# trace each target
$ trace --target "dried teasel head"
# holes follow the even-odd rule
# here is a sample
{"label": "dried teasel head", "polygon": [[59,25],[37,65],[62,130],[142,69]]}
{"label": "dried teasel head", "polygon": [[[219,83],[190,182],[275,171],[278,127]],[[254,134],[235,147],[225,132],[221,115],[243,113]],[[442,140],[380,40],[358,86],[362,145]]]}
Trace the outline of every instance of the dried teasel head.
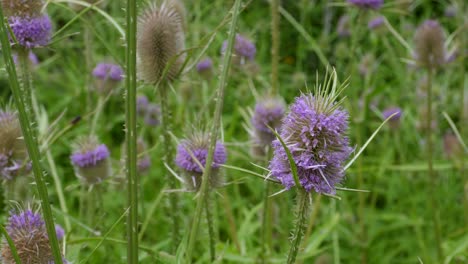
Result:
{"label": "dried teasel head", "polygon": [[138,27],[137,42],[137,51],[139,59],[139,72],[140,76],[145,82],[153,84],[166,80],[171,81],[175,79],[181,70],[185,57],[182,53],[185,47],[184,42],[185,38],[183,30],[181,15],[170,2],[165,2],[160,6],[152,5],[147,8],[140,17]]}
{"label": "dried teasel head", "polygon": [[414,39],[415,39],[415,58],[418,64],[419,65],[425,67],[436,68],[444,64],[445,60],[445,46],[444,48],[445,36],[443,30],[439,23],[435,20],[427,20],[421,24],[416,31]]}
{"label": "dried teasel head", "polygon": [[4,11],[5,16],[10,17],[15,16],[19,17],[28,18],[37,17],[41,15],[41,11],[44,4],[42,0],[1,0],[1,5]]}

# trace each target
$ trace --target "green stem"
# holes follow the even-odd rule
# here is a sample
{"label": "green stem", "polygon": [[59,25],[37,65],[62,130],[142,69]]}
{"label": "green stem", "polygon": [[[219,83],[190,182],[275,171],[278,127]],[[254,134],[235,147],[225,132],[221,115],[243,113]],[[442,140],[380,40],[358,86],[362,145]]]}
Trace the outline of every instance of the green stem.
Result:
{"label": "green stem", "polygon": [[443,253],[441,243],[441,238],[440,223],[438,215],[438,202],[434,194],[438,193],[437,192],[437,178],[434,172],[433,167],[433,153],[432,126],[432,78],[433,70],[429,66],[428,71],[427,94],[427,109],[426,107],[427,115],[426,125],[427,137],[427,149],[428,155],[427,159],[428,163],[428,172],[430,180],[430,195],[429,193],[432,218],[434,226],[433,232],[434,231],[438,262],[442,264],[443,258]]}
{"label": "green stem", "polygon": [[[163,136],[164,150],[163,162],[170,165],[173,161],[173,155],[174,151],[170,134],[172,129],[171,117],[171,113],[168,104],[168,97],[167,92],[169,88],[167,84],[163,83],[156,89],[158,89],[161,102],[161,124]],[[179,234],[180,228],[179,228],[178,205],[178,198],[175,193],[169,193],[170,204],[170,208],[168,208],[168,212],[171,217],[172,225],[172,251],[175,252],[179,243]],[[176,188],[176,179],[168,173],[166,175],[170,190]]]}
{"label": "green stem", "polygon": [[309,202],[308,200],[309,196],[307,192],[303,189],[298,189],[297,200],[297,207],[295,229],[293,234],[292,241],[288,256],[287,263],[290,264],[294,264],[296,260],[297,255],[299,251],[303,234],[306,227],[306,223],[308,218],[309,212]]}
{"label": "green stem", "polygon": [[272,59],[272,63],[271,82],[272,80],[271,93],[272,95],[276,95],[279,90],[278,78],[279,74],[279,62],[280,40],[280,23],[279,4],[279,0],[271,0],[271,23],[272,45],[271,51]]}
{"label": "green stem", "polygon": [[[55,230],[55,226],[49,200],[47,188],[44,179],[43,171],[40,162],[40,154],[38,144],[34,136],[35,134],[31,127],[30,118],[27,111],[27,106],[25,106],[31,102],[25,102],[25,97],[28,95],[23,91],[31,88],[25,86],[22,92],[19,85],[15,67],[11,54],[11,48],[9,39],[2,8],[0,8],[0,37],[4,59],[9,77],[10,86],[19,113],[19,117],[24,139],[28,150],[29,156],[32,162],[32,169],[34,173],[36,185],[40,200],[47,232],[53,255],[55,264],[62,264],[62,258]],[[25,85],[29,86],[29,82],[24,82]]]}
{"label": "green stem", "polygon": [[271,184],[268,180],[265,184],[263,202],[264,203],[263,210],[262,223],[261,246],[264,248],[261,252],[261,263],[266,263],[271,249],[271,241],[272,243],[271,236],[272,231],[271,228],[271,203],[270,194]]}
{"label": "green stem", "polygon": [[136,49],[137,9],[136,0],[127,0],[126,18],[127,28],[126,34],[127,38],[126,60],[127,64],[127,77],[126,82],[127,86],[126,97],[126,127],[127,157],[127,181],[129,213],[127,219],[127,237],[128,241],[127,258],[127,263],[138,264],[138,196],[137,163],[137,124],[136,101]]}
{"label": "green stem", "polygon": [[91,129],[90,128],[91,133],[89,133],[93,136],[96,130],[97,124],[99,120],[99,118],[104,107],[105,102],[104,97],[100,96],[98,100],[97,108],[92,120]]}
{"label": "green stem", "polygon": [[209,192],[206,196],[205,203],[205,212],[207,220],[209,238],[210,250],[210,258],[212,263],[216,258],[216,251],[215,247],[216,245],[216,241],[213,224],[213,216],[211,212],[211,207],[210,198]]}
{"label": "green stem", "polygon": [[224,92],[227,80],[231,59],[232,50],[235,36],[235,31],[237,23],[241,1],[242,0],[236,0],[233,8],[231,25],[229,31],[228,44],[225,55],[223,59],[222,69],[222,73],[219,79],[216,102],[216,107],[213,122],[213,126],[210,132],[210,142],[206,162],[206,167],[203,174],[201,188],[199,192],[196,209],[191,228],[188,243],[186,257],[186,263],[192,263],[192,256],[195,242],[199,228],[199,223],[202,211],[207,194],[209,181],[211,173],[214,153],[217,137],[220,129],[222,109],[223,109],[224,97]]}

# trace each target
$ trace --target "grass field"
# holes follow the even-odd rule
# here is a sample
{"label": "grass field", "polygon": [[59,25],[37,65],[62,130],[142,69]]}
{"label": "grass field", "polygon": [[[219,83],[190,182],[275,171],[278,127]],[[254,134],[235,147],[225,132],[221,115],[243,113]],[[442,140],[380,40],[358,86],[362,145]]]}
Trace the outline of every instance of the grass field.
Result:
{"label": "grass field", "polygon": [[[9,254],[17,251],[23,263],[50,263],[60,255],[72,263],[468,263],[468,93],[466,64],[467,44],[467,5],[463,0],[440,1],[384,1],[382,6],[361,7],[350,3],[367,1],[261,0],[174,0],[152,7],[149,0],[122,1],[87,1],[99,3],[92,7],[85,1],[49,0],[43,11],[27,9],[42,1],[26,0],[31,6],[3,0],[2,12],[5,16],[0,63],[0,170],[2,178],[1,221],[17,250],[12,249],[3,235],[1,263],[15,263]],[[277,130],[278,140],[269,128],[261,133],[252,121],[258,103],[270,97],[279,98],[273,104],[283,110],[281,117],[293,112],[299,96],[313,96],[319,102],[336,92],[327,80],[345,89],[333,100],[341,102],[338,109],[348,114],[347,125],[337,138],[349,138],[350,155],[337,165],[336,174],[324,176],[319,163],[342,146],[320,129],[306,140],[321,140],[311,151],[300,149],[287,134],[288,121],[274,123],[270,111],[265,118],[267,125]],[[46,43],[26,47],[35,40],[21,37],[12,17],[44,16],[47,12],[53,26]],[[44,219],[40,232],[25,228],[20,235],[13,232],[11,216],[28,208],[38,211]],[[281,152],[293,185],[289,190],[278,181],[284,179],[274,173],[272,157]],[[304,173],[318,173],[322,186],[309,189],[303,184]],[[64,228],[65,236],[56,241],[46,234],[46,226],[53,229],[52,221]],[[18,129],[21,120],[22,133],[12,137],[11,123],[6,122],[7,112],[12,113]],[[304,152],[316,167],[305,169],[296,154]],[[95,68],[102,62],[113,64],[112,70]],[[257,143],[266,134],[270,137],[261,149]],[[187,151],[187,142],[204,151]],[[32,62],[28,57],[30,48],[39,62]],[[92,158],[82,158],[86,151],[96,153]],[[31,234],[28,245],[24,244],[25,234]],[[337,183],[326,181],[336,176],[340,178]],[[98,144],[106,149],[96,155]],[[20,156],[18,148],[31,154]],[[198,64],[208,57],[212,63]],[[16,67],[8,63],[15,56]],[[312,124],[305,122],[298,132]]]}

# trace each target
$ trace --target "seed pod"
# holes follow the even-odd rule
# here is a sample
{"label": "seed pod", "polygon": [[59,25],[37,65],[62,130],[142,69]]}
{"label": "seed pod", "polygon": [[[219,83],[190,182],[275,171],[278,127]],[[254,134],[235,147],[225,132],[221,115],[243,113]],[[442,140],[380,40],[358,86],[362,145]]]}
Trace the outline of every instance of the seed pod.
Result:
{"label": "seed pod", "polygon": [[441,66],[445,61],[445,51],[444,44],[445,38],[444,33],[442,28],[438,22],[434,20],[427,20],[421,24],[416,31],[415,36],[415,58],[419,66],[435,68]]}

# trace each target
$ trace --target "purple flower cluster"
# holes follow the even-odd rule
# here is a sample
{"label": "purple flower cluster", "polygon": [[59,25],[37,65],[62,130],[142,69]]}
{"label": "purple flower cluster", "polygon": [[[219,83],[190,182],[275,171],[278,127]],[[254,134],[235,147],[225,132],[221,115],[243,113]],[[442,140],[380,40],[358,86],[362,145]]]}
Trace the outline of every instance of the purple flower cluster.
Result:
{"label": "purple flower cluster", "polygon": [[380,27],[384,24],[385,20],[385,18],[381,16],[379,16],[369,21],[368,26],[369,29],[374,30]]}
{"label": "purple flower cluster", "polygon": [[52,24],[50,19],[48,15],[43,15],[38,17],[21,17],[17,16],[9,17],[8,21],[17,41],[19,45],[30,49],[35,47],[46,46],[50,42],[51,36]]}
{"label": "purple flower cluster", "polygon": [[399,127],[400,119],[402,115],[402,111],[401,108],[397,107],[388,107],[390,108],[386,108],[382,113],[384,119],[388,119],[391,115],[392,116],[389,120],[390,127],[394,129],[395,129]]}
{"label": "purple flower cluster", "polygon": [[383,4],[384,1],[382,0],[347,0],[347,2],[360,8],[367,9],[372,9],[376,10],[381,8]]}
{"label": "purple flower cluster", "polygon": [[102,144],[96,147],[96,148],[88,150],[84,152],[77,152],[72,154],[71,156],[71,160],[73,164],[74,165],[83,168],[95,166],[100,162],[109,158],[110,154],[110,153],[106,145]]}
{"label": "purple flower cluster", "polygon": [[262,145],[268,145],[272,142],[275,137],[274,133],[272,132],[270,128],[274,129],[278,129],[281,125],[281,121],[284,116],[285,112],[285,105],[282,99],[278,98],[268,98],[258,102],[255,107],[254,113],[251,120],[252,124],[255,129],[255,140]]}
{"label": "purple flower cluster", "polygon": [[99,63],[94,69],[92,73],[94,77],[95,77],[102,80],[110,80],[118,82],[122,80],[123,78],[123,74],[124,74],[123,70],[120,66],[116,64],[106,63]]}
{"label": "purple flower cluster", "polygon": [[[255,44],[246,38],[239,34],[237,34],[235,38],[234,48],[233,53],[240,57],[241,61],[246,60],[253,60],[256,54],[256,49]],[[221,52],[223,55],[227,48],[228,43],[227,39],[225,42],[224,40],[221,50]]]}
{"label": "purple flower cluster", "polygon": [[[298,170],[298,175],[300,183],[307,192],[314,190],[319,193],[326,193],[331,194],[335,193],[335,185],[341,182],[344,176],[343,164],[352,151],[346,134],[348,127],[348,113],[340,108],[324,107],[323,98],[316,98],[310,94],[306,94],[296,98],[295,102],[290,108],[290,112],[283,121],[280,131],[280,135],[291,153]],[[274,156],[270,163],[269,168],[273,176],[277,179],[288,189],[294,186],[295,184],[286,152],[279,140],[273,140]]]}
{"label": "purple flower cluster", "polygon": [[198,72],[200,73],[204,72],[209,71],[212,69],[213,65],[213,63],[211,59],[209,58],[207,58],[199,62],[196,66]]}
{"label": "purple flower cluster", "polygon": [[[12,213],[8,220],[8,223],[6,229],[9,235],[15,244],[18,255],[22,263],[53,263],[53,257],[46,228],[45,223],[40,214],[29,209],[18,213],[19,214]],[[1,250],[2,260],[6,263],[15,263],[10,247],[3,241],[2,252]],[[62,228],[56,225],[56,234],[59,239],[64,237],[64,232]]]}
{"label": "purple flower cluster", "polygon": [[[194,146],[192,142],[186,140],[179,144],[177,149],[177,153],[175,162],[177,166],[189,172],[193,172],[202,173],[202,169],[197,163],[194,158],[200,162],[202,166],[206,166],[206,159],[208,155],[208,146]],[[215,148],[213,160],[212,168],[218,168],[227,161],[227,155],[226,150],[223,144],[217,141]],[[191,153],[194,155],[192,159]]]}

